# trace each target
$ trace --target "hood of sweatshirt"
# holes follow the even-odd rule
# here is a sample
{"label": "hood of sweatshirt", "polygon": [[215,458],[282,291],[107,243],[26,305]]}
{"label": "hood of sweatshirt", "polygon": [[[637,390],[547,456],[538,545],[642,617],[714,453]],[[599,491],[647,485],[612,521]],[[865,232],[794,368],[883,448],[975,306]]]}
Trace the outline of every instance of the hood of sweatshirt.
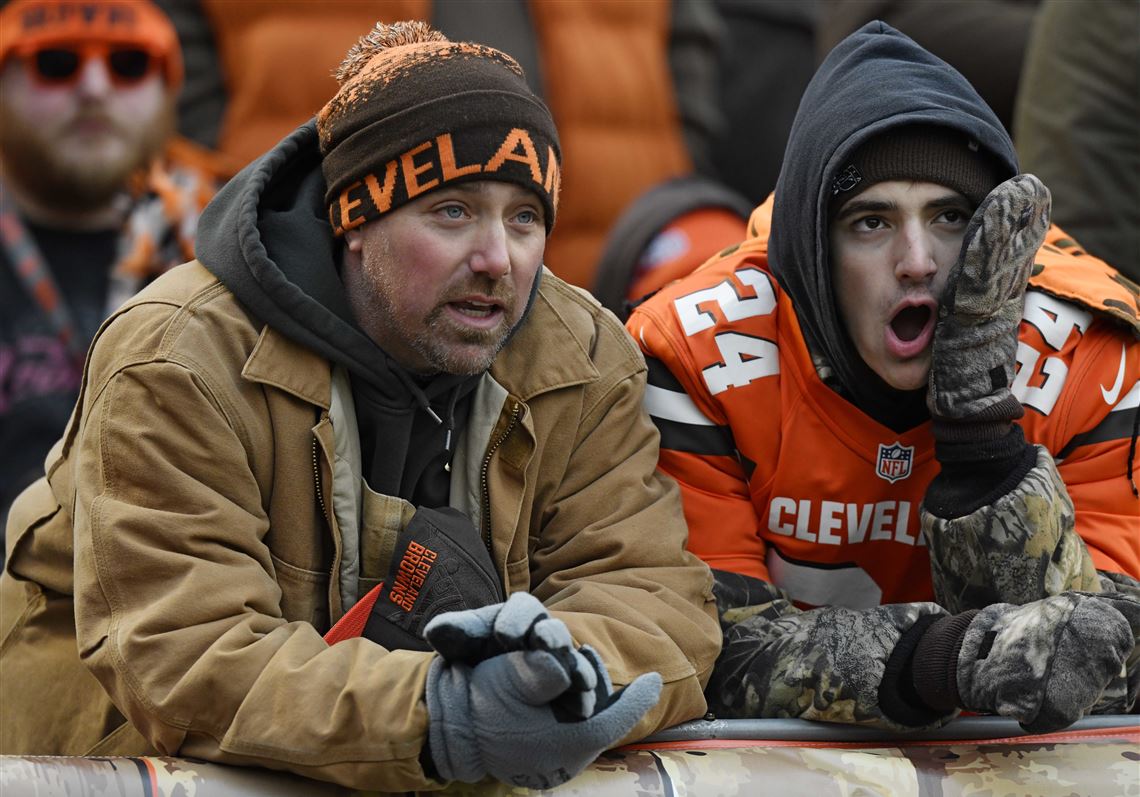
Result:
{"label": "hood of sweatshirt", "polygon": [[774,274],[793,302],[801,328],[814,355],[822,356],[833,369],[837,390],[882,424],[901,432],[925,420],[924,390],[905,392],[892,389],[869,368],[857,352],[839,314],[833,292],[828,235],[828,210],[833,181],[862,142],[893,128],[918,124],[941,126],[959,131],[992,156],[1003,172],[1002,180],[1017,174],[1018,166],[1012,141],[994,113],[960,73],[887,24],[873,21],[849,36],[830,52],[805,90],[792,127],[775,193],[769,259]]}
{"label": "hood of sweatshirt", "polygon": [[402,405],[411,396],[406,389],[397,389],[406,374],[354,323],[339,272],[340,243],[333,237],[325,215],[324,184],[314,123],[303,125],[232,178],[218,193],[202,213],[196,241],[196,257],[260,320],[289,338],[346,367],[353,375],[369,381]]}
{"label": "hood of sweatshirt", "polygon": [[[364,472],[372,489],[412,499],[426,480],[436,484],[427,503],[446,503],[445,469],[453,439],[466,419],[466,401],[482,375],[438,374],[426,378],[414,376],[396,362],[354,323],[339,270],[341,243],[334,238],[326,217],[325,188],[315,124],[310,120],[240,172],[221,189],[201,215],[196,242],[196,258],[237,296],[254,317],[296,342],[345,367],[350,374],[361,432]],[[534,300],[539,281],[537,276],[527,309]]]}

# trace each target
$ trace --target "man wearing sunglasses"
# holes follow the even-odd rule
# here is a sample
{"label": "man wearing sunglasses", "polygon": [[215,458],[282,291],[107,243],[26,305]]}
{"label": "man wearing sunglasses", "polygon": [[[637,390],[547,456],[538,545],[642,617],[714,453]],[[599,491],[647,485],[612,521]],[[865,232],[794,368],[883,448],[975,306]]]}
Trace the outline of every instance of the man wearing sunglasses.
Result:
{"label": "man wearing sunglasses", "polygon": [[150,2],[61,2],[57,0],[17,0],[0,10],[0,413],[0,521],[14,498],[39,472],[48,449],[61,433],[76,398],[84,354],[101,320],[154,275],[190,257],[197,216],[212,192],[212,181],[191,164],[190,145],[171,141],[174,102],[183,76],[177,35],[168,19]]}

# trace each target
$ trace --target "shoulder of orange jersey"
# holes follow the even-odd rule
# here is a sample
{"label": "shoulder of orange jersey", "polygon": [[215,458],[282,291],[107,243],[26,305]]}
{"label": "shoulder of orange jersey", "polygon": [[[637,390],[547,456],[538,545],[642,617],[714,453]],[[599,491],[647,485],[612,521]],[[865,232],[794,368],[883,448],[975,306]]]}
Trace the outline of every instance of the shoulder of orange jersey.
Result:
{"label": "shoulder of orange jersey", "polygon": [[1055,225],[1049,229],[1045,242],[1038,252],[1030,282],[1030,286],[1062,300],[1069,301],[1097,315],[1128,327],[1135,335],[1140,336],[1140,287],[1104,261],[1083,251],[1077,242]]}

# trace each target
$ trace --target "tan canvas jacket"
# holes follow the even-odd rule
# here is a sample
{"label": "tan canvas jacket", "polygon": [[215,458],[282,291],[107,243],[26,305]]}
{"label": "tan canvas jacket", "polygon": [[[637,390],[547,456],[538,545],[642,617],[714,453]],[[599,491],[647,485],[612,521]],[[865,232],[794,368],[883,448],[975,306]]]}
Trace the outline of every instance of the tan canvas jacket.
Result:
{"label": "tan canvas jacket", "polygon": [[[48,475],[17,499],[8,524],[9,558],[0,586],[1,753],[73,754],[160,753],[284,769],[358,788],[398,791],[430,787],[418,760],[428,727],[423,691],[431,653],[386,650],[363,638],[328,646],[321,635],[361,590],[355,569],[360,551],[353,491],[361,481],[352,471],[352,414],[339,407],[331,363],[252,320],[227,289],[199,264],[191,262],[155,282],[104,324],[87,365],[78,411],[48,460]],[[658,434],[641,409],[645,364],[621,328],[591,298],[547,273],[528,320],[502,351],[475,396],[469,427],[457,453],[452,502],[468,509],[491,537],[493,554],[507,591],[530,590],[568,624],[577,641],[597,647],[617,685],[653,669],[665,679],[662,699],[631,737],[701,715],[706,707],[702,692],[720,645],[709,572],[684,549],[686,534],[676,487],[655,473]]]}

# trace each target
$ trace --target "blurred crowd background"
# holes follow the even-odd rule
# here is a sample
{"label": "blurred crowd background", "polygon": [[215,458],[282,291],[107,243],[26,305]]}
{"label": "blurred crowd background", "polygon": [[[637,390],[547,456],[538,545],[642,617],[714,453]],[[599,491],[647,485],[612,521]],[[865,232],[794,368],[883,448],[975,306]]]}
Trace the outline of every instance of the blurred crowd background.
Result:
{"label": "blurred crowd background", "polygon": [[452,38],[479,41],[510,52],[524,66],[533,87],[551,107],[562,136],[565,168],[559,224],[549,243],[546,262],[554,272],[583,287],[594,289],[607,236],[618,219],[646,190],[691,174],[723,185],[755,206],[775,187],[787,135],[803,88],[826,53],[846,35],[872,19],[885,20],[961,71],[978,89],[1016,139],[1024,167],[1055,187],[1057,223],[1094,252],[1135,276],[1140,252],[1139,85],[1140,4],[1132,0],[553,0],[407,0],[292,2],[276,0],[159,0],[178,30],[186,62],[186,80],[178,101],[178,132],[212,152],[218,176],[227,177],[313,114],[336,88],[331,73],[349,46],[378,19],[424,18]]}
{"label": "blurred crowd background", "polygon": [[[316,112],[337,88],[332,73],[350,45],[377,21],[423,18],[454,39],[478,41],[506,50],[525,68],[531,86],[550,105],[562,136],[565,168],[559,224],[548,245],[547,265],[566,280],[597,292],[604,267],[629,266],[606,261],[607,243],[624,244],[616,254],[629,256],[629,231],[651,234],[632,248],[642,260],[621,287],[634,287],[635,277],[690,250],[698,261],[737,234],[740,216],[772,192],[801,92],[824,55],[845,36],[873,18],[888,22],[955,67],[972,82],[1016,139],[1023,165],[1054,187],[1057,223],[1085,246],[1135,278],[1140,267],[1140,84],[1140,3],[1135,0],[155,0],[176,30],[184,69],[175,100],[176,161],[191,163],[220,184]],[[664,225],[628,225],[620,241],[611,236],[618,220],[649,192],[679,179],[698,207],[719,209],[652,249],[648,245]],[[676,193],[658,192],[657,204],[667,204],[667,222],[679,219]]]}

